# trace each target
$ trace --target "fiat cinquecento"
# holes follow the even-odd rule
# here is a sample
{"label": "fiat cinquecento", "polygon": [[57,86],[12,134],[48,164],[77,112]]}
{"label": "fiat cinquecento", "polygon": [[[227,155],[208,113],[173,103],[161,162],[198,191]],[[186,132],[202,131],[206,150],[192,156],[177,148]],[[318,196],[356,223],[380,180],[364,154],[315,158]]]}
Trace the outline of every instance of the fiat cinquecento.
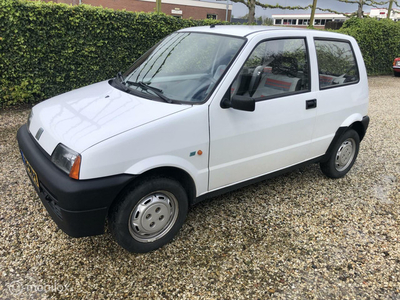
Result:
{"label": "fiat cinquecento", "polygon": [[319,163],[323,173],[332,178],[343,177],[353,166],[369,123],[367,114],[369,94],[366,71],[359,47],[352,37],[331,32],[275,27],[253,26],[218,26],[187,28],[171,34],[148,51],[127,70],[113,78],[54,97],[33,107],[28,122],[19,129],[17,136],[22,158],[31,182],[47,210],[59,227],[70,236],[77,237],[103,234],[107,220],[111,234],[120,245],[131,252],[148,252],[165,245],[176,235],[184,222],[189,206],[209,197],[289,171],[305,164]]}

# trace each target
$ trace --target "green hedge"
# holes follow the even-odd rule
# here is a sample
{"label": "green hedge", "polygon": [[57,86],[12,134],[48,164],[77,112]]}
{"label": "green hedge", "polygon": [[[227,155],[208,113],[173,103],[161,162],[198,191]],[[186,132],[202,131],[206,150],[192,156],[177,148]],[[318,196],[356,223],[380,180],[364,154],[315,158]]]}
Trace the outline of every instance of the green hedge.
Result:
{"label": "green hedge", "polygon": [[[124,71],[143,53],[162,38],[174,31],[187,27],[222,23],[214,20],[191,20],[179,19],[162,14],[125,12],[83,5],[73,6],[52,3],[34,2],[22,0],[0,0],[0,108],[25,103],[35,103],[64,92],[112,77],[119,71]],[[369,74],[390,74],[393,58],[400,55],[400,22],[396,23],[390,20],[360,19],[352,18],[338,31],[355,37],[361,48]]]}
{"label": "green hedge", "polygon": [[339,32],[353,36],[357,41],[361,49],[367,70],[369,75],[390,74],[392,73],[392,64],[395,57],[400,57],[400,22],[396,22],[387,19],[379,20],[371,18],[357,19],[359,18],[351,18],[345,22]]}
{"label": "green hedge", "polygon": [[139,56],[165,36],[176,30],[187,27],[222,23],[214,20],[191,20],[179,19],[162,14],[119,11],[84,5],[74,6],[61,4],[12,0],[0,0],[0,108],[23,103],[35,103],[55,95],[86,85],[113,77],[117,72],[126,70]]}

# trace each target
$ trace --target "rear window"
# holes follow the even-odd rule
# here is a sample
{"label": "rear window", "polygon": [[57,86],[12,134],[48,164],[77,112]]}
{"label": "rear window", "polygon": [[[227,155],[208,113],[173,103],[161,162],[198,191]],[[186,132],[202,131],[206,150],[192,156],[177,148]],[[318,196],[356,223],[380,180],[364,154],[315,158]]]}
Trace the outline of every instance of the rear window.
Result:
{"label": "rear window", "polygon": [[345,85],[359,82],[359,74],[353,49],[348,41],[336,40],[328,40],[316,39],[315,42],[318,64],[320,89],[328,88]]}

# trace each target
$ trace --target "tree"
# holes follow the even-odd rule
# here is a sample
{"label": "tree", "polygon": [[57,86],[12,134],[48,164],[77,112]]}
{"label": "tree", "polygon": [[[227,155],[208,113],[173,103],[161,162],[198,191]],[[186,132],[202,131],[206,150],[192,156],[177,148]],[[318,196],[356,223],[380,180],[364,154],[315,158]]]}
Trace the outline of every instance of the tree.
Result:
{"label": "tree", "polygon": [[390,19],[390,16],[392,11],[393,3],[395,3],[398,8],[400,6],[398,2],[394,0],[390,0],[389,2],[388,11],[387,18]]}
{"label": "tree", "polygon": [[312,6],[311,5],[305,6],[307,7],[293,6],[282,6],[277,4],[275,5],[266,4],[262,3],[257,0],[230,0],[233,2],[237,3],[241,3],[247,6],[249,10],[248,17],[248,23],[251,24],[255,22],[255,7],[258,6],[267,9],[267,8],[272,9],[279,9],[300,10],[304,10],[308,9]]}
{"label": "tree", "polygon": [[256,0],[233,0],[231,1],[237,3],[241,3],[245,5],[246,5],[249,10],[248,17],[248,23],[254,23],[255,19],[255,4]]}
{"label": "tree", "polygon": [[313,0],[313,2],[311,10],[311,14],[310,18],[309,27],[313,28],[314,20],[315,13],[317,2],[317,0]]}
{"label": "tree", "polygon": [[[338,14],[349,15],[330,9],[317,7],[317,0],[309,0],[314,3],[308,5],[304,7],[298,6],[282,6],[278,4],[274,5],[266,4],[259,2],[262,0],[230,0],[236,3],[241,3],[247,6],[249,10],[248,17],[248,23],[255,23],[255,11],[256,5],[265,9],[272,9],[295,10],[305,10],[312,9],[311,15],[314,16],[316,10]],[[398,0],[386,0],[381,1],[369,0],[339,0],[337,1],[352,4],[357,4],[358,8],[356,14],[358,18],[363,18],[363,6],[369,6],[376,7],[384,5],[389,3],[389,9],[388,18],[392,9],[392,4],[395,3],[398,7]],[[313,24],[310,19],[310,27],[313,27]]]}
{"label": "tree", "polygon": [[391,1],[380,1],[382,2],[371,0],[337,0],[340,2],[348,3],[353,4],[357,4],[358,6],[357,12],[356,14],[357,18],[363,18],[363,6],[368,5],[366,6],[371,6],[377,8],[379,7],[377,6],[381,6]]}
{"label": "tree", "polygon": [[264,20],[263,24],[269,26],[273,25],[274,24],[274,20],[271,18],[265,17]]}
{"label": "tree", "polygon": [[161,0],[156,0],[156,11],[158,14],[161,13]]}

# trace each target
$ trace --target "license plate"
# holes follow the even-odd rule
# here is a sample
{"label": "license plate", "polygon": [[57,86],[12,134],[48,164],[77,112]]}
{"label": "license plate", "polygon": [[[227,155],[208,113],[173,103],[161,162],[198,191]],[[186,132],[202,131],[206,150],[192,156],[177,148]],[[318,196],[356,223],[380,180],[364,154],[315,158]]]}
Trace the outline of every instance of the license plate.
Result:
{"label": "license plate", "polygon": [[33,183],[35,187],[35,188],[39,189],[39,182],[37,174],[28,161],[24,155],[22,151],[21,152],[22,160],[23,160],[25,167],[26,170],[28,175]]}

